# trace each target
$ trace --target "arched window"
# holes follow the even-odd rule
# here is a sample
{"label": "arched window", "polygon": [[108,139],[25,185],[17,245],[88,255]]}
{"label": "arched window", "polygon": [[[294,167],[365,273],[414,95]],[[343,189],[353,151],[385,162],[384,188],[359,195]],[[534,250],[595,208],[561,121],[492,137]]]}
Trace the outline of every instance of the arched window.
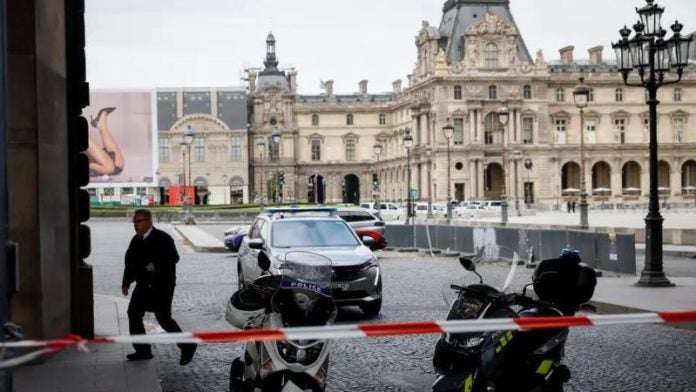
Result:
{"label": "arched window", "polygon": [[523,88],[523,98],[526,99],[531,99],[532,97],[532,89],[530,85],[525,85]]}
{"label": "arched window", "polygon": [[484,129],[485,132],[484,137],[484,143],[489,145],[494,144],[500,144],[501,138],[502,125],[500,123],[497,113],[493,112],[487,114],[485,118]]}
{"label": "arched window", "polygon": [[314,126],[318,126],[319,124],[319,115],[317,114],[313,114],[312,117],[312,125]]}
{"label": "arched window", "polygon": [[559,87],[559,88],[556,89],[556,102],[564,102],[565,100],[565,96],[564,89]]}
{"label": "arched window", "polygon": [[386,115],[384,113],[380,113],[382,114],[379,114],[379,125],[385,125],[386,123]]}
{"label": "arched window", "polygon": [[497,88],[495,85],[491,85],[490,87],[489,85],[489,99],[493,99],[491,100],[497,99]]}
{"label": "arched window", "polygon": [[681,102],[682,100],[682,89],[678,87],[676,88],[674,88],[673,95],[673,100],[676,102]]}
{"label": "arched window", "polygon": [[488,43],[485,48],[485,68],[498,68],[498,48],[496,44],[492,43]]}
{"label": "arched window", "polygon": [[457,100],[461,100],[462,98],[462,90],[461,86],[457,85],[455,86],[454,87],[454,99]]}
{"label": "arched window", "polygon": [[615,91],[615,101],[618,102],[622,102],[623,100],[623,89],[621,88],[617,88]]}
{"label": "arched window", "polygon": [[352,114],[348,114],[346,117],[346,125],[353,125],[354,123],[354,118]]}

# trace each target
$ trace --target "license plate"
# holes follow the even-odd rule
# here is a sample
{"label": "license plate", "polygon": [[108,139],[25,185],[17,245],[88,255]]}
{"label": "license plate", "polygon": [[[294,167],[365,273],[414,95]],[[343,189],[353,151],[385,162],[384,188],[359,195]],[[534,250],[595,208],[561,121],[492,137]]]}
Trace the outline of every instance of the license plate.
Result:
{"label": "license plate", "polygon": [[345,283],[331,283],[330,285],[331,289],[348,290],[349,286],[349,284]]}

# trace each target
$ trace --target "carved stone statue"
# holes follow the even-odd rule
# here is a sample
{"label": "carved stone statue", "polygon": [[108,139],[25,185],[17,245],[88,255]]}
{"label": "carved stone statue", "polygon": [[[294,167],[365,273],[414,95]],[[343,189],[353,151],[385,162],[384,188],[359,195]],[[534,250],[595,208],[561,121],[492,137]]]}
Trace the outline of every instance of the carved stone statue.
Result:
{"label": "carved stone statue", "polygon": [[545,68],[547,64],[546,64],[543,53],[541,49],[539,49],[536,54],[535,62],[535,66],[538,68]]}

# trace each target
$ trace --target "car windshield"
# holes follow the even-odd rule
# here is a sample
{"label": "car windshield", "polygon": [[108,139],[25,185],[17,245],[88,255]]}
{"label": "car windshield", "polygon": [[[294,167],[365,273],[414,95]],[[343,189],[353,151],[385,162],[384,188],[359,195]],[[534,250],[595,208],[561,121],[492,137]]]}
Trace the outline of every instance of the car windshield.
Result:
{"label": "car windshield", "polygon": [[352,231],[343,220],[308,220],[304,221],[277,221],[272,224],[272,246],[279,248],[304,247],[323,247],[346,246],[357,246],[359,244]]}

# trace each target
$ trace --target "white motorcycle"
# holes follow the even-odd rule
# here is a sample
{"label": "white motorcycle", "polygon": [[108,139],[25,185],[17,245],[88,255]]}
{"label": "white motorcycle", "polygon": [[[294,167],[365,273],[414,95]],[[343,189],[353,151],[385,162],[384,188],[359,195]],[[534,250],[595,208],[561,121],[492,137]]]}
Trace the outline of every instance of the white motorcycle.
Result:
{"label": "white motorcycle", "polygon": [[[337,309],[330,291],[332,269],[330,260],[323,256],[309,252],[287,252],[277,274],[270,274],[271,261],[262,250],[258,258],[258,265],[265,273],[254,281],[249,287],[235,292],[227,306],[226,320],[235,327],[241,329],[270,329],[330,325],[335,320]],[[328,372],[330,343],[325,340],[300,340],[292,341],[247,342],[244,354],[232,362],[230,372],[230,392],[261,392],[276,391],[283,392],[324,391]]]}

